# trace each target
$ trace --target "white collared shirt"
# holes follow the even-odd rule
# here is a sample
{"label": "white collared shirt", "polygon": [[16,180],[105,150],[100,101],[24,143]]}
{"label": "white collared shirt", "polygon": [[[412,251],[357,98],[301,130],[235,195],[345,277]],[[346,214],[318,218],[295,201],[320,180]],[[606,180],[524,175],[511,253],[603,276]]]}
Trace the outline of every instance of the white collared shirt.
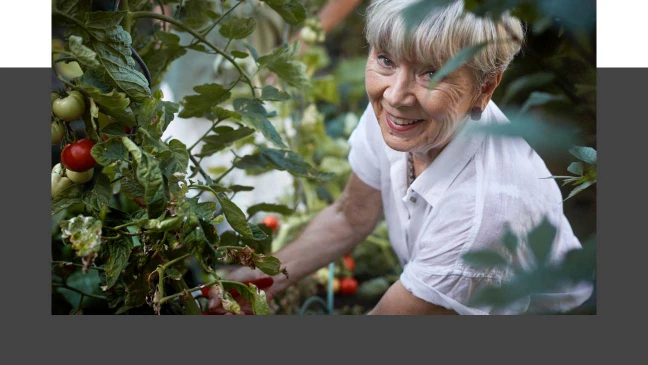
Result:
{"label": "white collared shirt", "polygon": [[533,311],[565,311],[580,305],[591,296],[593,288],[589,282],[566,288],[559,292],[533,296],[504,307],[481,306],[475,307],[467,306],[470,297],[486,286],[497,285],[510,279],[513,273],[503,269],[471,267],[461,259],[462,254],[472,250],[496,249],[505,256],[507,251],[500,242],[508,226],[521,241],[516,257],[512,257],[513,262],[526,269],[532,267],[533,260],[522,241],[530,230],[539,224],[544,216],[558,229],[550,256],[553,261],[560,260],[567,251],[581,246],[563,212],[562,195],[555,180],[546,178],[552,175],[543,161],[521,137],[503,137],[482,133],[468,133],[469,127],[482,123],[510,123],[498,107],[491,100],[479,122],[469,121],[433,162],[416,179],[411,186],[407,186],[407,153],[393,150],[385,144],[373,109],[370,103],[349,139],[350,146],[349,161],[354,173],[366,184],[381,191],[385,218],[388,228],[390,242],[404,269],[400,279],[403,286],[414,295],[431,303],[454,310],[460,314],[515,314]]}

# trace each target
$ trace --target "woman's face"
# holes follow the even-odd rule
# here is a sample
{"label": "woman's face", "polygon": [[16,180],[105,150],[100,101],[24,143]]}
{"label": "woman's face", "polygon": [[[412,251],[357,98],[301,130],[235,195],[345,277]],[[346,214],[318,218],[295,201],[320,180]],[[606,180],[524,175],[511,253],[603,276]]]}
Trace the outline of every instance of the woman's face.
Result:
{"label": "woman's face", "polygon": [[471,108],[475,105],[478,95],[472,71],[464,67],[458,69],[441,81],[433,88],[429,89],[429,82],[436,70],[422,63],[411,63],[393,59],[388,53],[371,49],[366,68],[366,87],[369,98],[377,117],[384,140],[389,147],[397,151],[427,154],[436,154],[450,141],[457,126],[465,120]]}

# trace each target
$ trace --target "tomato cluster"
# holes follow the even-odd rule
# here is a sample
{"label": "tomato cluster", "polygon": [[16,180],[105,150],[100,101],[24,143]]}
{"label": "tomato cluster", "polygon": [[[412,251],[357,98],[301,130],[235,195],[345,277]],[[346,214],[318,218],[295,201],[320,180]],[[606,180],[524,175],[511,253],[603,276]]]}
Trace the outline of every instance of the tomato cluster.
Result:
{"label": "tomato cluster", "polygon": [[[339,293],[343,295],[352,295],[356,293],[359,285],[357,280],[352,276],[355,269],[355,261],[348,253],[342,257],[343,268],[341,268],[336,264],[334,275],[335,275],[332,279],[331,286],[333,293]],[[330,272],[327,267],[323,267],[314,274],[317,281],[328,291],[328,283]]]}

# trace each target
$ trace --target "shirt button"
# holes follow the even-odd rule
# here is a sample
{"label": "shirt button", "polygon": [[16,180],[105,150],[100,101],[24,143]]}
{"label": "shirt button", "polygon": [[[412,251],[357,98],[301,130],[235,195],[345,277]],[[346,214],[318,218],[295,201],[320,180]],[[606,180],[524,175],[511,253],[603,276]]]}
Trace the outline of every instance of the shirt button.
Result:
{"label": "shirt button", "polygon": [[416,197],[412,196],[408,199],[412,202],[415,203],[417,201]]}

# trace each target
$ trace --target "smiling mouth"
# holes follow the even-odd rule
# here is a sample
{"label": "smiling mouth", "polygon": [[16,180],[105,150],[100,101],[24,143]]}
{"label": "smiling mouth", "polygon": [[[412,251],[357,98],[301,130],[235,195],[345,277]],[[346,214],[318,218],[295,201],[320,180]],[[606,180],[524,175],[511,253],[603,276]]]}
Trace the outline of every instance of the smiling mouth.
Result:
{"label": "smiling mouth", "polygon": [[409,119],[399,118],[389,114],[389,117],[392,122],[397,125],[401,126],[405,126],[417,123],[424,121],[424,119]]}

